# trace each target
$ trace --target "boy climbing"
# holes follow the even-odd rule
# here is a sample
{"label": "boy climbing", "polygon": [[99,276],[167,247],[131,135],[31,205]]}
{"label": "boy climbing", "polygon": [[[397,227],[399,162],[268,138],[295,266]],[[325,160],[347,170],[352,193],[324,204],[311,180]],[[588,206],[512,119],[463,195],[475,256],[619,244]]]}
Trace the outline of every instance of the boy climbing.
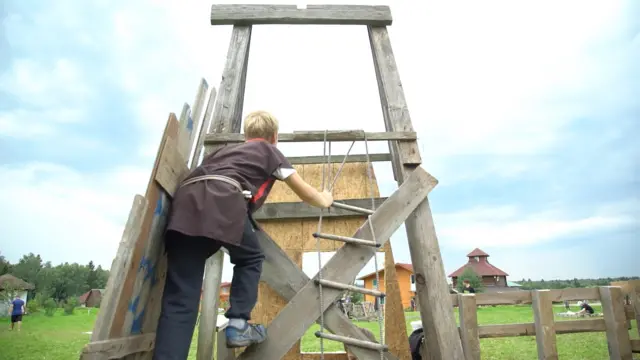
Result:
{"label": "boy climbing", "polygon": [[332,195],[327,191],[319,192],[303,180],[276,146],[278,139],[278,120],[264,110],[248,114],[244,121],[245,143],[223,147],[207,156],[200,165],[188,175],[174,195],[165,236],[165,242],[168,264],[161,313],[156,334],[154,360],[187,360],[197,316],[206,260],[223,247],[227,249],[234,268],[229,301],[230,307],[225,314],[229,321],[226,331],[227,347],[242,347],[266,340],[266,330],[263,326],[249,323],[251,312],[257,302],[258,286],[264,258],[256,233],[262,231],[250,215],[261,207],[276,180],[283,181],[304,201],[315,207],[328,208],[333,202]]}

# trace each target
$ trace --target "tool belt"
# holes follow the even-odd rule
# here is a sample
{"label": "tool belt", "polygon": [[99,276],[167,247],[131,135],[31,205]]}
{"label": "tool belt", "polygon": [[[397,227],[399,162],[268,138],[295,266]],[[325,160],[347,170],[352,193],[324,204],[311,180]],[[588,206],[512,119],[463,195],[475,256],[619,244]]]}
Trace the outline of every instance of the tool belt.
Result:
{"label": "tool belt", "polygon": [[249,200],[253,198],[252,192],[248,190],[244,190],[239,182],[229,177],[220,175],[205,175],[194,177],[183,182],[179,187],[183,187],[197,182],[209,180],[215,180],[224,182],[229,184],[233,186],[240,192],[241,192],[245,199]]}

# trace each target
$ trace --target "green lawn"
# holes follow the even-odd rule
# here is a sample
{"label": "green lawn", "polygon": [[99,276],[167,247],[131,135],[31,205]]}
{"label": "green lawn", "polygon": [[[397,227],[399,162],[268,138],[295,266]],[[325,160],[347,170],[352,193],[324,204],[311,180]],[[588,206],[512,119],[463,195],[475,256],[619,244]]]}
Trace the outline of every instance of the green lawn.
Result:
{"label": "green lawn", "polygon": [[[78,359],[79,350],[88,342],[90,335],[84,333],[92,330],[97,313],[96,309],[87,310],[78,308],[74,315],[66,316],[60,311],[53,317],[47,317],[40,313],[24,317],[22,332],[8,331],[9,318],[0,318],[0,351],[2,360],[59,360]],[[601,360],[608,359],[605,333],[584,333],[557,335],[559,355],[561,360]],[[493,339],[481,339],[482,359],[511,360],[537,359],[535,336],[524,337]],[[478,317],[480,324],[496,324],[532,322],[533,318],[530,306],[498,306],[478,308]],[[302,339],[302,351],[309,352],[319,351],[319,341],[313,334],[320,326],[313,326]],[[325,351],[339,351],[343,348],[341,344],[325,340]],[[377,335],[378,331],[377,321],[356,323],[359,326],[369,328]],[[408,331],[410,331],[409,321],[419,320],[419,313],[406,313]],[[195,333],[190,359],[195,359],[196,337]],[[637,329],[630,330],[632,338],[638,338]],[[556,307],[554,312],[564,311],[562,307]],[[557,318],[556,321],[562,321],[566,318]],[[600,311],[599,307],[595,306],[596,311]]]}

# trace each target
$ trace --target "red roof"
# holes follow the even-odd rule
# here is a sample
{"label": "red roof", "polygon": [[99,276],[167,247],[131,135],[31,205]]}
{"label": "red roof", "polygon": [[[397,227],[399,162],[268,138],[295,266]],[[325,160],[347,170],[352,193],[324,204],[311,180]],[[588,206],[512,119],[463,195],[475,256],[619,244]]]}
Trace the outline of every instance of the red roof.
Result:
{"label": "red roof", "polygon": [[478,261],[480,262],[471,261],[458,269],[449,275],[449,277],[457,277],[461,275],[466,267],[470,266],[478,276],[508,276],[508,274],[500,269],[494,266],[487,261]]}
{"label": "red roof", "polygon": [[484,256],[488,257],[489,255],[483,251],[478,248],[475,248],[473,251],[468,254],[467,253],[467,257],[473,257],[477,256],[481,257]]}

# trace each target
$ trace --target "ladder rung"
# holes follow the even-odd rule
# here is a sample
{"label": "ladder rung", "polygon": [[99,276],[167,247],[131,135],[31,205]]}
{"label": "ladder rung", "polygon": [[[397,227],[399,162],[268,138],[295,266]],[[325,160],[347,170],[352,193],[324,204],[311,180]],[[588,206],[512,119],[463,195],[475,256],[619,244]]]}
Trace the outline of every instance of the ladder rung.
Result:
{"label": "ladder rung", "polygon": [[318,233],[314,233],[313,236],[319,238],[331,240],[342,241],[348,243],[371,246],[379,248],[381,245],[373,241],[349,237],[330,234]]}
{"label": "ladder rung", "polygon": [[320,284],[320,285],[337,289],[343,290],[347,290],[361,293],[378,297],[385,297],[384,293],[376,290],[368,289],[336,282],[328,280],[320,279],[315,279],[316,284]]}
{"label": "ladder rung", "polygon": [[373,215],[376,211],[368,209],[354,206],[342,203],[334,202],[331,206],[333,207],[342,209],[361,213],[371,215]]}
{"label": "ladder rung", "polygon": [[315,334],[316,337],[341,342],[345,344],[373,350],[381,351],[388,351],[388,346],[384,344],[380,344],[375,342],[361,340],[353,338],[317,331]]}

